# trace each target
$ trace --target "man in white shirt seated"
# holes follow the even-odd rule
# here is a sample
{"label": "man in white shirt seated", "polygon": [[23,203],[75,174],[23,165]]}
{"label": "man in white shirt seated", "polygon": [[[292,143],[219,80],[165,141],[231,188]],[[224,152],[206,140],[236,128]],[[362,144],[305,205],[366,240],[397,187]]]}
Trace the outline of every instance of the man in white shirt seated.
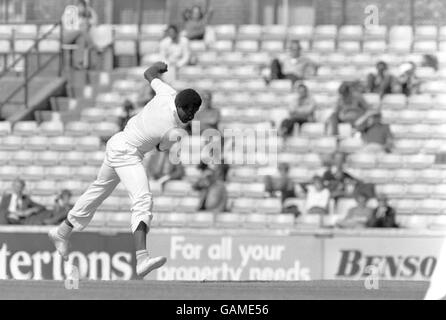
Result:
{"label": "man in white shirt seated", "polygon": [[325,187],[323,183],[323,179],[319,176],[314,176],[312,180],[312,184],[306,186],[302,186],[306,194],[305,209],[305,214],[328,214],[328,211],[330,199],[330,191]]}
{"label": "man in white shirt seated", "polygon": [[69,252],[69,239],[73,229],[82,230],[88,225],[101,203],[110,195],[120,181],[127,190],[132,203],[131,214],[131,230],[134,236],[136,255],[136,272],[138,276],[143,277],[151,271],[162,266],[166,261],[165,257],[150,258],[147,249],[146,240],[152,218],[152,195],[144,166],[142,162],[144,154],[156,149],[160,152],[168,151],[176,141],[181,134],[178,128],[193,119],[202,102],[201,98],[195,90],[187,89],[177,92],[167,84],[160,80],[161,75],[167,71],[167,65],[162,62],[157,62],[145,71],[144,76],[156,93],[155,97],[136,115],[129,120],[123,131],[117,133],[107,142],[105,158],[100,170],[96,179],[78,200],[68,215],[67,219],[58,227],[50,231],[49,235],[60,255],[66,260]]}

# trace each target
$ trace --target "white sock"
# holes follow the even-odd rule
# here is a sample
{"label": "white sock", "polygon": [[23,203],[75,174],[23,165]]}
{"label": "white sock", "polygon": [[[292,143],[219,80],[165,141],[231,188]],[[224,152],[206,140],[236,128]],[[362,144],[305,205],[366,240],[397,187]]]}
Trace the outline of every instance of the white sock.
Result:
{"label": "white sock", "polygon": [[147,250],[140,250],[136,251],[136,259],[138,264],[145,260],[145,259],[149,257],[149,252],[148,254]]}
{"label": "white sock", "polygon": [[57,232],[58,236],[65,240],[68,240],[72,232],[73,228],[74,227],[69,226],[64,220],[59,226],[57,230]]}

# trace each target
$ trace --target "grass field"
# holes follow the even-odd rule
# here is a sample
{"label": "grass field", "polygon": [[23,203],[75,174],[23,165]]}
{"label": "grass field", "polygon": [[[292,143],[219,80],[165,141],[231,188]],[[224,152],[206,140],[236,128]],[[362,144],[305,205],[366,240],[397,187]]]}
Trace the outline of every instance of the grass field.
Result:
{"label": "grass field", "polygon": [[422,299],[428,287],[428,282],[398,281],[381,281],[377,290],[367,290],[362,281],[343,281],[333,280],[286,282],[199,282],[177,281],[164,282],[160,281],[80,281],[78,289],[66,290],[63,281],[53,281],[1,280],[0,285],[0,299],[140,299],[158,300],[163,299],[181,300],[185,299],[198,300],[210,300],[219,299],[228,300],[251,299],[281,300],[290,299],[380,299],[384,300],[397,299]]}

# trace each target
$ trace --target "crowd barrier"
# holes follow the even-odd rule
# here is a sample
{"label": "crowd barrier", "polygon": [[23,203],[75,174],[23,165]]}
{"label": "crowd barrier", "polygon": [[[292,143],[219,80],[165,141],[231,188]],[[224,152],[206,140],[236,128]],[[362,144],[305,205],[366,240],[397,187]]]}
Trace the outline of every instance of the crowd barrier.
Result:
{"label": "crowd barrier", "polygon": [[[340,230],[332,229],[286,230],[184,229],[168,228],[153,229],[150,235],[149,251],[153,255],[165,255],[169,260],[164,267],[149,275],[147,279],[158,280],[189,280],[204,281],[237,280],[272,280],[363,279],[372,276],[387,280],[428,280],[433,272],[446,232],[418,230]],[[0,279],[50,279],[61,280],[72,274],[74,265],[81,279],[110,280],[121,280],[136,279],[134,264],[135,260],[132,237],[128,230],[116,229],[92,229],[79,233],[74,233],[72,239],[72,250],[68,263],[64,263],[55,251],[47,237],[48,227],[8,227],[0,227]],[[369,268],[374,264],[378,268]]]}

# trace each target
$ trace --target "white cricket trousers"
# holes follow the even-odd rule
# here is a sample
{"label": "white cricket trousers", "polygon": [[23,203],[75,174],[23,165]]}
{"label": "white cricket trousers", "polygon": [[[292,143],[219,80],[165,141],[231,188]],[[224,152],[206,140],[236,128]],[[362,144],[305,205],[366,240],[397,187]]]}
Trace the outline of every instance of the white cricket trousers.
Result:
{"label": "white cricket trousers", "polygon": [[152,219],[152,209],[153,201],[145,169],[142,163],[143,155],[134,147],[128,144],[124,138],[123,133],[121,132],[114,135],[107,143],[105,159],[100,169],[96,179],[80,197],[68,215],[68,219],[73,225],[76,230],[82,230],[87,226],[93,217],[97,209],[101,204],[113,191],[121,181],[128,192],[131,202],[131,229],[133,233],[142,221],[149,227]]}

